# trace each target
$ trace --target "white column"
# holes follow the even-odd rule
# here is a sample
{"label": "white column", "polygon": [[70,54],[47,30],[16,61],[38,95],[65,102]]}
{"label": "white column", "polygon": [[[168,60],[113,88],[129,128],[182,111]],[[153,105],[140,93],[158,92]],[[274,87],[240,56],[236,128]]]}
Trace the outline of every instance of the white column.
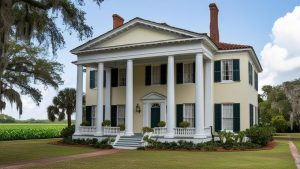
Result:
{"label": "white column", "polygon": [[160,107],[160,121],[166,121],[166,106],[165,102],[161,102]]}
{"label": "white column", "polygon": [[149,121],[148,114],[148,103],[143,103],[143,111],[142,109],[143,117],[143,127],[149,127],[148,119]]}
{"label": "white column", "polygon": [[103,87],[104,77],[103,79],[104,71],[104,64],[102,63],[98,63],[97,81],[97,104],[96,121],[96,131],[95,135],[97,136],[101,136],[103,134],[102,130],[103,114]]}
{"label": "white column", "polygon": [[206,136],[204,130],[204,87],[203,60],[203,54],[196,54],[195,64],[196,68],[196,76],[195,74],[196,80],[195,78],[196,84],[196,96],[195,101],[196,99],[195,112],[195,122],[196,132],[194,137],[197,138],[205,138]]}
{"label": "white column", "polygon": [[164,136],[167,138],[173,138],[174,136],[175,118],[175,93],[174,74],[174,56],[170,56],[168,57],[167,76],[167,122],[166,120],[167,126],[167,134]]}
{"label": "white column", "polygon": [[204,91],[205,99],[205,107],[204,105],[205,111],[205,128],[210,128],[208,127],[213,126],[213,86],[213,62],[214,61],[210,60],[205,63],[205,93]]}
{"label": "white column", "polygon": [[111,120],[111,68],[107,68],[106,71],[106,77],[105,98],[105,120]]}
{"label": "white column", "polygon": [[80,130],[80,125],[82,122],[82,102],[83,86],[83,66],[81,65],[77,65],[77,78],[76,95],[76,130],[74,134],[75,135],[79,135],[80,133],[79,128]]}
{"label": "white column", "polygon": [[126,106],[125,117],[125,135],[129,136],[134,135],[133,130],[133,61],[131,60],[127,60],[126,78],[126,103],[125,108]]}

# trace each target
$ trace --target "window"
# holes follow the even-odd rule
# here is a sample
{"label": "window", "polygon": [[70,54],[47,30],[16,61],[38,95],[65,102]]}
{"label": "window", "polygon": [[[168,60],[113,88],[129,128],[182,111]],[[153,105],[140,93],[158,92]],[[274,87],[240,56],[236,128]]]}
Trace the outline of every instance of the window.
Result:
{"label": "window", "polygon": [[228,130],[233,131],[233,105],[231,104],[223,104],[222,117],[222,121],[223,127],[222,125],[222,130]]}
{"label": "window", "polygon": [[184,104],[183,120],[184,121],[186,121],[190,123],[190,126],[188,127],[195,127],[195,115],[194,104]]}
{"label": "window", "polygon": [[91,126],[95,126],[96,124],[96,106],[92,106],[91,117]]}
{"label": "window", "polygon": [[225,81],[229,80],[233,80],[233,60],[223,60],[222,63],[222,80]]}
{"label": "window", "polygon": [[152,66],[152,84],[161,84],[161,66],[159,65],[157,66]]}
{"label": "window", "polygon": [[119,78],[118,82],[119,82],[118,86],[126,86],[126,69],[125,68],[121,68],[117,70],[119,70]]}
{"label": "window", "polygon": [[193,83],[194,72],[193,63],[187,63],[189,64],[184,64],[183,79],[184,83]]}
{"label": "window", "polygon": [[125,125],[125,105],[118,105],[117,108],[117,125]]}

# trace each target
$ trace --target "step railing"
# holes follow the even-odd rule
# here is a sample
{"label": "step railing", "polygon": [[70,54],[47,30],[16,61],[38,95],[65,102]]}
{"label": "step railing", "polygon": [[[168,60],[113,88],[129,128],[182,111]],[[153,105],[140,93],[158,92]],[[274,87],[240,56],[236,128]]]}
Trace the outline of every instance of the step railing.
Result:
{"label": "step railing", "polygon": [[116,136],[121,133],[120,131],[120,127],[103,127],[103,134],[106,135],[111,135]]}
{"label": "step railing", "polygon": [[155,136],[164,136],[167,132],[167,128],[165,127],[154,127],[153,130],[154,130],[152,135]]}
{"label": "step railing", "polygon": [[175,136],[176,137],[194,137],[195,133],[195,128],[174,128]]}
{"label": "step railing", "polygon": [[96,126],[80,126],[79,130],[81,134],[94,134],[96,131]]}

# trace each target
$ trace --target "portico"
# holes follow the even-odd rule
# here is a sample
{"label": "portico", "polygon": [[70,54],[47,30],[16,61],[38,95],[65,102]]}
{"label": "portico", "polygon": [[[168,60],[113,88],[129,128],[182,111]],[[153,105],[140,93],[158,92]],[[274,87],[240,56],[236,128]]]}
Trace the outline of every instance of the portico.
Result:
{"label": "portico", "polygon": [[[182,54],[166,56],[156,56],[152,58],[143,58],[142,56],[138,58],[118,61],[106,61],[94,63],[88,63],[97,69],[97,99],[95,122],[95,126],[79,126],[82,122],[82,100],[81,102],[83,90],[82,88],[83,74],[83,66],[88,64],[77,64],[77,100],[76,105],[79,109],[76,109],[76,130],[75,135],[83,135],[88,134],[96,136],[117,135],[121,133],[129,137],[135,134],[134,125],[136,125],[138,120],[142,120],[142,126],[140,126],[140,130],[144,127],[151,127],[151,107],[154,104],[158,104],[160,109],[160,121],[166,121],[166,127],[162,129],[155,126],[153,135],[162,136],[166,138],[171,138],[184,136],[198,139],[205,138],[209,135],[208,127],[213,123],[212,114],[212,108],[213,104],[212,95],[213,91],[212,74],[212,60],[208,53],[200,52],[198,53],[192,53],[184,54],[190,56],[182,59]],[[176,92],[175,88],[176,84],[175,79],[176,75],[175,70],[176,63],[184,61],[191,62],[195,64],[195,83],[187,84],[188,85],[194,86],[194,96],[195,110],[195,126],[184,129],[176,126]],[[133,97],[138,97],[135,89],[134,82],[139,78],[134,76],[135,66],[141,66],[147,64],[150,59],[153,63],[151,64],[163,63],[167,63],[166,95],[153,91],[149,90],[149,93],[143,97],[137,98],[141,101],[137,103]],[[126,67],[126,86],[124,86],[125,90],[125,131],[122,133],[119,127],[102,127],[103,120],[111,120],[111,110],[112,92],[111,81],[112,75],[111,71],[114,67]],[[142,119],[134,118],[134,113],[139,113],[134,110],[136,104],[141,104],[141,109]],[[157,86],[153,85],[152,88]]]}

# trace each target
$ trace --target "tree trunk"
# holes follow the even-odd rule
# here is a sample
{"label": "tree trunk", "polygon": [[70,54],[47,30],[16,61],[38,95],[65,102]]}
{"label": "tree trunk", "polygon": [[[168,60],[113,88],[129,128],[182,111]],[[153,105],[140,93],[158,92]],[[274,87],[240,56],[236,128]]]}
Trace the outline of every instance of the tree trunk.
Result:
{"label": "tree trunk", "polygon": [[68,127],[70,127],[72,125],[71,118],[71,113],[67,113],[67,114]]}

